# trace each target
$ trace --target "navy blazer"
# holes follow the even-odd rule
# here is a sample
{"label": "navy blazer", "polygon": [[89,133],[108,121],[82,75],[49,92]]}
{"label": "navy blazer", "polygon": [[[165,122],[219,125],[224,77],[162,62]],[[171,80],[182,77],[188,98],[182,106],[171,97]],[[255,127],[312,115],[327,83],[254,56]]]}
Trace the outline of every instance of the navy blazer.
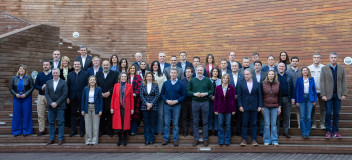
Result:
{"label": "navy blazer", "polygon": [[80,61],[81,63],[81,68],[85,71],[87,71],[87,69],[93,66],[92,61],[93,56],[92,58],[92,56],[87,54],[85,62],[85,65],[83,66],[81,55],[75,58],[75,61]]}
{"label": "navy blazer", "polygon": [[[189,67],[193,69],[193,64],[191,62],[187,61],[184,63],[186,63],[185,70],[188,66]],[[179,62],[175,65],[178,67],[182,69],[182,67],[181,62]],[[183,71],[184,76],[186,76],[185,73],[185,71]],[[195,74],[194,71],[193,73]]]}
{"label": "navy blazer", "polygon": [[[82,96],[82,94],[84,87],[88,85],[88,72],[81,70],[77,75],[75,71],[69,73],[67,77],[67,81],[68,91],[68,97],[70,100],[71,101],[75,99],[76,98],[78,98],[78,100],[81,100]],[[77,77],[77,81],[76,79]]]}
{"label": "navy blazer", "polygon": [[[87,69],[88,75],[90,76],[94,75],[92,76],[97,76],[95,75],[94,74],[94,67],[91,67]],[[98,71],[98,72],[101,71],[103,71],[103,69],[100,65]]]}
{"label": "navy blazer", "polygon": [[[231,65],[230,61],[227,61],[228,65],[227,64],[227,69],[231,71]],[[242,66],[240,62],[236,61],[234,61],[238,63],[238,65],[239,69],[243,67]]]}
{"label": "navy blazer", "polygon": [[158,110],[157,103],[157,102],[159,98],[159,88],[157,83],[153,84],[152,85],[150,93],[148,94],[147,90],[147,86],[144,86],[142,82],[141,84],[140,91],[140,98],[142,102],[141,110],[145,111],[147,110],[146,103],[152,103],[153,105],[151,109],[151,110],[156,111]]}
{"label": "navy blazer", "polygon": [[[267,65],[263,67],[262,70],[264,72],[268,72],[269,70],[269,65]],[[276,67],[274,64],[274,71],[276,71],[278,73],[277,65]]]}
{"label": "navy blazer", "polygon": [[234,86],[236,90],[236,94],[238,91],[238,89],[237,91],[239,83],[244,80],[244,75],[238,72],[237,84],[236,87],[234,81],[233,77],[233,73],[232,72],[229,74],[230,78],[230,85]]}
{"label": "navy blazer", "polygon": [[54,90],[54,83],[53,85],[54,80],[53,79],[46,81],[45,93],[45,97],[47,101],[47,108],[48,110],[52,110],[53,109],[51,105],[51,103],[55,102],[58,104],[57,108],[60,109],[66,109],[66,101],[68,90],[67,84],[66,84],[65,80],[61,79],[59,79],[59,81],[55,91]]}
{"label": "navy blazer", "polygon": [[249,93],[247,82],[244,80],[240,82],[242,83],[238,83],[238,92],[236,92],[237,94],[238,106],[242,106],[245,112],[246,111],[257,111],[258,107],[262,107],[262,96],[260,84],[258,82],[251,80],[253,81],[253,85],[251,93]]}
{"label": "navy blazer", "polygon": [[[304,82],[303,77],[299,77],[298,79],[297,77],[295,91],[296,96],[295,102],[298,103],[302,103],[304,100]],[[313,77],[309,78],[309,101],[312,102],[316,102],[317,100],[317,94],[316,89],[315,82]]]}
{"label": "navy blazer", "polygon": [[[103,111],[103,104],[102,93],[101,88],[96,86],[95,89],[94,94],[94,98],[95,114],[98,114]],[[83,91],[82,96],[81,106],[81,110],[85,112],[85,114],[88,114],[88,105],[89,95],[90,87],[88,86],[86,86]]]}

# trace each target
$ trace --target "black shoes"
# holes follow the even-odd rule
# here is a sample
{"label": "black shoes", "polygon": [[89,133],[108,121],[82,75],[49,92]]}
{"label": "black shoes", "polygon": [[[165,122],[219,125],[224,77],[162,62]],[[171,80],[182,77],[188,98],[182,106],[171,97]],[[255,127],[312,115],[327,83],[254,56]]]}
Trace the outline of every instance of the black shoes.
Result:
{"label": "black shoes", "polygon": [[76,135],[76,132],[72,131],[71,132],[69,135],[69,137],[74,137],[72,136]]}
{"label": "black shoes", "polygon": [[197,146],[199,142],[200,141],[194,140],[193,145],[193,146]]}
{"label": "black shoes", "polygon": [[80,132],[80,137],[82,137],[86,134],[84,132]]}
{"label": "black shoes", "polygon": [[49,140],[47,144],[48,145],[50,145],[54,143],[54,140]]}
{"label": "black shoes", "polygon": [[162,143],[162,145],[167,145],[168,143],[168,141],[163,140]]}

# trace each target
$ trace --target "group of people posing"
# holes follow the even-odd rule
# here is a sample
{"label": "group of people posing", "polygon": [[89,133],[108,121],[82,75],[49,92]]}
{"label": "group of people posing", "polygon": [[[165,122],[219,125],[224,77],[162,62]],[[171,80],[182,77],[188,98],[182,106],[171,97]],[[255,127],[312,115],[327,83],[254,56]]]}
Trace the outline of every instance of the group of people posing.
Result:
{"label": "group of people posing", "polygon": [[[320,129],[326,129],[326,138],[343,138],[338,132],[338,124],[341,101],[345,99],[347,94],[347,86],[345,70],[342,65],[337,64],[337,53],[333,52],[329,55],[330,64],[324,65],[320,63],[321,56],[318,52],[313,54],[313,64],[307,67],[298,68],[299,58],[295,56],[290,58],[286,52],[280,52],[279,61],[275,64],[275,57],[271,55],[267,57],[267,64],[261,63],[259,53],[252,54],[252,64],[249,57],[244,57],[242,63],[235,61],[235,52],[229,52],[229,60],[223,59],[216,66],[214,57],[211,53],[206,56],[204,65],[200,65],[200,56],[193,57],[193,63],[187,61],[187,52],[179,52],[179,58],[171,55],[170,64],[166,62],[166,53],[162,52],[158,53],[158,61],[154,61],[149,65],[144,61],[141,53],[135,53],[136,62],[129,66],[126,58],[119,59],[117,55],[112,55],[110,59],[100,63],[100,58],[87,55],[87,47],[80,46],[80,55],[72,63],[67,56],[60,57],[60,51],[53,51],[53,61],[43,61],[43,71],[38,74],[34,83],[31,77],[27,75],[27,65],[20,64],[17,74],[11,79],[10,90],[13,96],[13,111],[12,134],[16,136],[33,134],[32,115],[32,91],[36,88],[39,92],[37,102],[38,121],[39,127],[38,136],[45,135],[46,109],[48,114],[50,144],[55,143],[55,123],[57,118],[58,128],[58,145],[63,144],[63,139],[65,126],[71,128],[70,138],[78,133],[76,125],[79,120],[79,136],[85,136],[86,145],[96,145],[100,136],[105,135],[113,136],[116,132],[118,136],[117,146],[127,145],[127,135],[138,135],[138,128],[143,120],[145,144],[149,145],[154,144],[156,135],[162,135],[162,145],[167,145],[171,139],[174,146],[179,146],[179,123],[182,127],[183,136],[190,134],[194,137],[193,146],[198,145],[201,136],[204,147],[209,145],[208,136],[218,136],[218,144],[229,146],[232,135],[242,136],[241,146],[247,145],[249,128],[251,144],[257,147],[257,129],[262,137],[265,145],[279,145],[280,120],[282,123],[284,136],[290,139],[290,114],[292,105],[297,107],[297,122],[303,138],[309,138],[311,128],[317,128],[315,109],[317,102],[320,107]],[[170,126],[174,135],[170,139]],[[331,115],[333,111],[333,122],[331,126]],[[198,133],[202,126],[202,136]],[[234,125],[236,130],[232,131]]]}

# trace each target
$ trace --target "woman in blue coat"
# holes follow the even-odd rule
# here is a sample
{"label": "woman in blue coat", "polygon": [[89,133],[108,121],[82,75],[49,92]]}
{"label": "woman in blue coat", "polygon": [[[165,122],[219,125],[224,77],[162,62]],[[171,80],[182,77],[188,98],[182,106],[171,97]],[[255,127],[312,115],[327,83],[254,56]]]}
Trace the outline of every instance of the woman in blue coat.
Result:
{"label": "woman in blue coat", "polygon": [[13,96],[13,106],[12,129],[12,133],[15,137],[19,135],[23,134],[23,136],[26,136],[33,133],[32,118],[32,93],[34,89],[34,86],[33,81],[31,77],[26,75],[27,71],[27,66],[22,64],[21,64],[18,69],[17,75],[12,77],[11,83],[9,88],[11,93]]}
{"label": "woman in blue coat", "polygon": [[89,85],[85,87],[82,94],[82,98],[81,107],[82,115],[84,116],[86,133],[85,139],[85,143],[88,145],[94,145],[98,144],[100,116],[102,115],[103,107],[102,91],[101,88],[96,86],[96,77],[91,75],[88,79]]}
{"label": "woman in blue coat", "polygon": [[314,79],[311,75],[310,71],[308,67],[303,67],[301,71],[301,75],[296,81],[296,89],[295,87],[296,95],[296,105],[299,109],[300,117],[300,125],[301,133],[303,138],[309,138],[310,133],[311,129],[311,115],[313,107],[314,106],[317,100],[317,94]]}

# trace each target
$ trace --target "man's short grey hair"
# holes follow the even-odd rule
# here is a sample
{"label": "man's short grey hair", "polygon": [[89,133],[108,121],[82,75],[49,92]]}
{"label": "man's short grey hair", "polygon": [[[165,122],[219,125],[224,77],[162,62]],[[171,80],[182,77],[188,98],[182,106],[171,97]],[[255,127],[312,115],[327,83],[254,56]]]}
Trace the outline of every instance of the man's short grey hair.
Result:
{"label": "man's short grey hair", "polygon": [[231,66],[237,64],[235,65],[239,66],[239,63],[235,62],[233,62],[232,61]]}
{"label": "man's short grey hair", "polygon": [[203,68],[203,69],[205,68],[201,65],[197,65],[199,66],[196,66],[196,68]]}
{"label": "man's short grey hair", "polygon": [[159,55],[160,57],[160,54],[165,54],[166,57],[166,53],[164,52],[159,52],[158,56]]}
{"label": "man's short grey hair", "polygon": [[284,67],[286,68],[286,67],[285,63],[281,62],[279,62],[278,65],[283,64]]}
{"label": "man's short grey hair", "polygon": [[143,56],[142,53],[138,52],[134,55],[137,56],[138,55]]}
{"label": "man's short grey hair", "polygon": [[317,53],[317,52],[313,54],[313,56],[318,55],[320,56],[320,53]]}
{"label": "man's short grey hair", "polygon": [[330,54],[330,58],[332,55],[336,55],[334,56],[338,57],[338,54],[335,52],[331,52]]}
{"label": "man's short grey hair", "polygon": [[248,68],[244,70],[244,72],[248,71],[252,76],[252,70],[249,68]]}
{"label": "man's short grey hair", "polygon": [[59,75],[60,73],[60,69],[58,68],[54,68],[53,67],[52,72],[54,71],[58,71]]}
{"label": "man's short grey hair", "polygon": [[62,53],[58,50],[56,50],[52,53],[55,54],[53,53],[58,52],[60,54]]}
{"label": "man's short grey hair", "polygon": [[177,74],[178,72],[176,68],[171,68],[170,70],[170,74],[172,70],[173,72],[173,70],[176,71]]}
{"label": "man's short grey hair", "polygon": [[250,58],[249,57],[245,57],[244,56],[243,61],[246,60],[250,60]]}

